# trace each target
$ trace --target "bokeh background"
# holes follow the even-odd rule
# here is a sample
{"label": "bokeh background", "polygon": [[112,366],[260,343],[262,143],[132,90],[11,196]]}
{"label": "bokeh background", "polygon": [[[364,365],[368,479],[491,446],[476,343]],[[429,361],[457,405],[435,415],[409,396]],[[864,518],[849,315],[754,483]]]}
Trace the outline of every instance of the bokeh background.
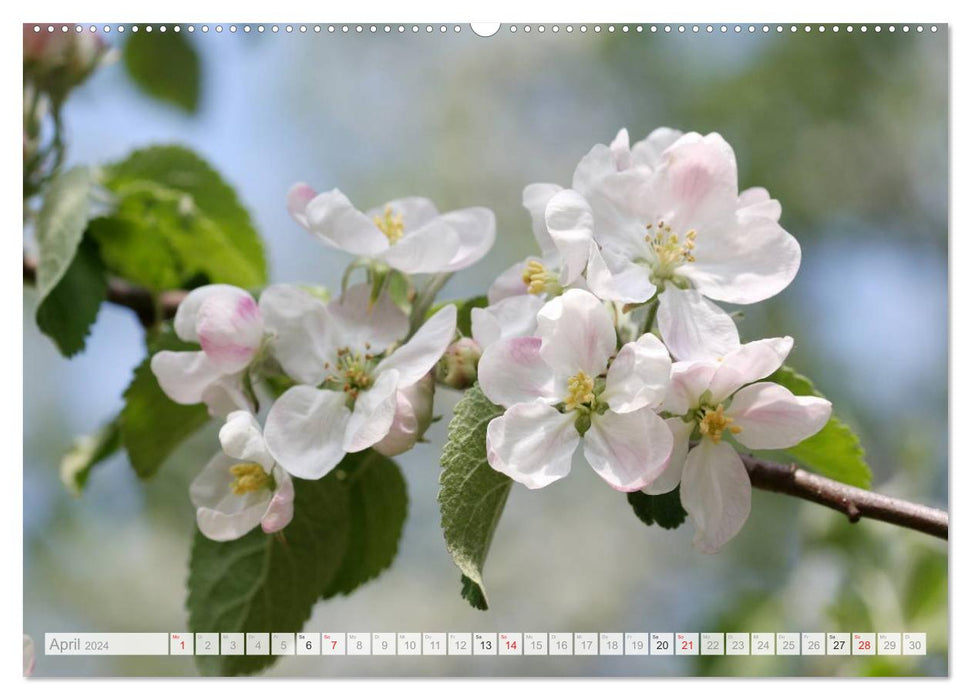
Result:
{"label": "bokeh background", "polygon": [[[320,246],[287,217],[284,193],[298,179],[322,189],[338,186],[363,208],[403,195],[424,194],[446,209],[482,204],[497,212],[499,241],[487,258],[449,283],[444,297],[475,296],[506,266],[534,250],[520,190],[534,181],[568,183],[575,163],[596,142],[608,142],[622,125],[638,140],[658,125],[723,134],[737,151],[741,186],[764,185],[783,203],[782,223],[802,243],[803,263],[797,280],[778,297],[745,311],[742,339],[789,334],[797,339],[791,363],[810,376],[863,438],[879,491],[942,507],[948,504],[948,30],[916,32],[735,33],[565,32],[524,30],[485,39],[470,32],[368,33],[197,34],[191,37],[202,63],[202,102],[193,116],[139,94],[119,63],[102,68],[70,99],[65,112],[70,164],[119,159],[134,147],[179,141],[199,151],[235,186],[266,240],[273,280],[335,284],[348,257]],[[741,534],[716,557],[693,551],[690,525],[672,532],[642,526],[624,500],[578,461],[571,477],[537,493],[514,487],[486,566],[490,611],[474,611],[459,596],[459,575],[444,547],[435,495],[446,420],[433,427],[430,441],[400,459],[409,487],[410,513],[393,569],[348,597],[319,604],[307,630],[326,631],[923,631],[929,636],[927,657],[666,657],[480,658],[464,657],[284,658],[271,675],[686,675],[947,674],[947,543],[880,523],[850,524],[836,513],[783,496],[755,492],[752,516]],[[40,643],[47,631],[183,631],[185,583],[194,518],[186,487],[217,446],[213,426],[186,442],[152,481],[139,482],[121,455],[98,467],[81,498],[71,497],[58,480],[59,460],[76,436],[94,431],[121,407],[121,394],[144,353],[141,327],[128,311],[104,306],[83,355],[67,362],[34,326],[35,292],[24,291],[24,629]],[[35,675],[189,675],[196,671],[189,658],[40,658]],[[448,418],[457,396],[441,390],[438,411]]]}

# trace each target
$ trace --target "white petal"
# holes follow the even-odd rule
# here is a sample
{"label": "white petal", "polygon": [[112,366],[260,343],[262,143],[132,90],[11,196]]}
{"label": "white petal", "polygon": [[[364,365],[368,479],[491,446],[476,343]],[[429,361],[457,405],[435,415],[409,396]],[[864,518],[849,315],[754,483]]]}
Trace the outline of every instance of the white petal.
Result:
{"label": "white petal", "polygon": [[297,386],[286,391],[272,406],[266,420],[264,431],[267,447],[276,462],[294,476],[307,479],[319,479],[331,471],[341,460],[345,454],[343,440],[350,412],[346,406],[346,395],[342,392],[315,389],[307,386]]}
{"label": "white petal", "polygon": [[535,183],[526,186],[523,191],[522,203],[531,216],[533,233],[543,255],[547,256],[557,252],[557,248],[550,235],[546,225],[546,210],[549,199],[563,188],[558,185],[546,183]]}
{"label": "white petal", "polygon": [[667,394],[659,409],[674,415],[681,416],[698,407],[701,395],[707,390],[719,365],[713,362],[701,362],[685,361],[672,364],[671,380]]}
{"label": "white petal", "polygon": [[574,425],[574,416],[570,414],[560,414],[555,408],[541,403],[524,403],[514,405],[501,416],[492,420],[487,429],[487,455],[490,466],[531,489],[541,488],[566,476],[570,471],[572,458],[580,439]]}
{"label": "white petal", "polygon": [[210,293],[199,306],[196,318],[196,329],[200,345],[211,361],[225,373],[239,372],[248,366],[262,343],[264,328],[261,313],[255,301],[248,293],[233,288],[235,293]]}
{"label": "white petal", "polygon": [[372,447],[384,456],[395,456],[411,449],[424,434],[431,423],[435,386],[434,375],[430,373],[412,386],[396,392],[396,403],[393,422],[386,436]]}
{"label": "white petal", "polygon": [[478,370],[478,380],[484,394],[495,404],[510,407],[516,404],[540,400],[550,403],[558,402],[564,392],[558,391],[552,371],[540,355],[542,340],[537,337],[517,337],[497,341],[485,349],[479,361]]}
{"label": "white petal", "polygon": [[371,446],[383,439],[388,433],[394,420],[396,405],[396,395],[399,384],[399,376],[397,370],[391,369],[380,373],[372,387],[360,393],[356,400],[353,412],[347,424],[343,444],[344,452],[358,452]]}
{"label": "white petal", "polygon": [[526,294],[507,298],[498,303],[485,308],[472,308],[471,313],[471,322],[472,338],[484,349],[501,338],[534,336],[537,324],[536,315],[545,303],[539,296]]}
{"label": "white petal", "polygon": [[222,426],[219,432],[219,439],[224,453],[243,462],[254,462],[260,464],[268,473],[274,467],[274,462],[266,447],[261,428],[255,417],[247,411],[234,411],[228,415],[226,423]]}
{"label": "white petal", "polygon": [[496,232],[495,214],[489,209],[482,207],[472,207],[447,213],[441,217],[442,221],[450,226],[457,235],[459,240],[459,248],[450,261],[441,271],[450,272],[463,269],[477,262],[489,252],[495,242]]}
{"label": "white petal", "polygon": [[730,409],[726,412],[742,430],[735,437],[742,444],[752,449],[781,449],[796,445],[820,431],[830,418],[832,407],[830,402],[822,398],[810,396],[795,396],[788,389],[770,382],[760,382],[743,388],[734,395]]}
{"label": "white petal", "polygon": [[629,135],[627,128],[621,128],[609,146],[617,170],[625,170],[631,166],[631,155]]}
{"label": "white petal", "polygon": [[509,297],[527,294],[527,286],[523,279],[525,267],[529,260],[535,258],[531,258],[524,261],[518,262],[508,268],[500,274],[489,288],[487,296],[489,304],[495,304]]}
{"label": "white petal", "polygon": [[408,319],[405,313],[398,307],[387,293],[382,293],[372,306],[371,301],[371,287],[363,283],[349,287],[343,296],[328,303],[326,307],[328,319],[335,325],[335,329],[329,330],[331,351],[339,347],[347,347],[359,352],[368,351],[376,354],[385,351],[391,344],[400,340],[408,333]]}
{"label": "white petal", "polygon": [[741,530],[751,511],[751,484],[747,471],[735,450],[726,442],[714,443],[710,440],[704,439],[689,452],[682,477],[680,494],[683,507],[691,517],[697,529],[694,539],[694,546],[704,553],[716,553]]}
{"label": "white petal", "polygon": [[198,317],[201,307],[211,298],[221,299],[224,305],[232,306],[234,302],[244,298],[252,299],[248,292],[235,286],[223,284],[212,284],[196,288],[187,295],[179,305],[173,323],[173,327],[178,337],[186,342],[198,342],[199,338],[197,329]]}
{"label": "white petal", "polygon": [[432,221],[439,215],[437,209],[431,200],[421,197],[404,197],[386,203],[385,205],[368,210],[365,215],[372,220],[376,217],[383,217],[387,209],[391,209],[392,215],[400,215],[406,231],[410,229],[416,229]]}
{"label": "white petal", "polygon": [[455,333],[457,314],[456,307],[451,303],[440,309],[419,328],[412,338],[379,363],[376,369],[377,374],[394,369],[399,373],[398,385],[403,388],[411,385],[419,380],[433,368],[453,340]]}
{"label": "white petal", "polygon": [[416,229],[410,230],[406,228],[402,237],[387,250],[377,257],[393,268],[411,274],[436,273],[446,271],[451,263],[460,253],[462,241],[457,230],[441,216]]}
{"label": "white petal", "polygon": [[664,127],[659,127],[652,131],[645,139],[634,144],[631,148],[631,161],[633,166],[654,169],[660,164],[662,153],[684,135],[682,131]]}
{"label": "white petal", "polygon": [[190,499],[197,508],[197,523],[201,532],[208,538],[218,541],[226,541],[239,538],[257,526],[272,496],[266,489],[239,495],[234,494],[230,487],[235,478],[228,470],[239,461],[222,454],[217,454],[190,485]]}
{"label": "white petal", "polygon": [[309,227],[309,222],[306,215],[306,209],[308,204],[318,193],[306,183],[300,182],[292,186],[288,192],[287,197],[287,209],[292,218],[301,226],[307,230]]}
{"label": "white petal", "polygon": [[327,336],[327,312],[324,303],[306,291],[294,285],[273,285],[263,291],[259,303],[266,330],[272,337],[272,353],[286,373],[297,382],[312,385],[321,383],[327,374],[324,365],[329,359],[330,343]]}
{"label": "white petal", "polygon": [[557,376],[566,379],[582,370],[593,379],[606,369],[608,360],[613,355],[616,348],[616,332],[609,313],[601,301],[592,294],[582,290],[570,289],[560,296],[546,303],[537,315],[539,337],[543,339],[540,354]]}
{"label": "white petal", "polygon": [[664,420],[673,437],[673,448],[667,464],[657,479],[641,490],[650,495],[658,495],[670,492],[677,487],[681,480],[685,462],[690,445],[690,437],[695,425],[694,421],[686,422],[679,417],[675,417]]}
{"label": "white petal", "polygon": [[630,413],[646,406],[657,407],[665,397],[669,385],[672,362],[667,350],[658,338],[651,334],[645,334],[636,341],[625,344],[618,353],[607,373],[605,390],[601,397],[614,413]]}
{"label": "white petal", "polygon": [[295,494],[292,479],[286,471],[278,466],[273,469],[272,475],[276,483],[276,487],[261,519],[261,526],[264,532],[268,534],[276,532],[283,529],[291,522],[294,511],[294,502]]}
{"label": "white petal", "polygon": [[251,411],[256,409],[243,391],[242,382],[242,372],[231,375],[222,375],[204,389],[200,399],[205,403],[211,416],[226,416],[236,410]]}
{"label": "white petal", "polygon": [[709,386],[712,402],[716,403],[721,402],[744,385],[761,379],[775,372],[782,364],[792,349],[793,339],[788,336],[783,337],[764,339],[747,343],[725,356],[712,378]]}
{"label": "white petal", "polygon": [[778,222],[781,216],[781,204],[776,200],[771,198],[767,190],[761,187],[753,187],[740,192],[738,202],[738,213],[747,216],[755,216],[766,217]]}
{"label": "white petal", "polygon": [[730,316],[716,305],[706,299],[696,290],[691,289],[685,290],[669,285],[660,296],[657,318],[659,330],[672,355],[679,360],[719,360],[740,347],[739,337],[736,325]]}
{"label": "white petal", "polygon": [[597,144],[581,159],[574,172],[572,182],[572,189],[584,195],[593,190],[602,180],[618,171],[617,163],[612,149],[602,144]]}
{"label": "white petal", "polygon": [[628,255],[616,251],[606,246],[602,250],[595,246],[591,246],[586,276],[587,283],[590,290],[601,299],[623,303],[639,303],[647,301],[655,294],[656,287],[650,280],[650,271],[647,267],[636,262]]}
{"label": "white petal", "polygon": [[601,415],[593,415],[590,429],[584,434],[584,454],[593,469],[614,489],[626,492],[641,490],[661,475],[671,455],[673,443],[671,432],[663,420],[648,407],[637,411],[621,414],[608,411]]}
{"label": "white petal", "polygon": [[202,402],[203,392],[223,375],[220,369],[201,351],[191,352],[160,351],[153,356],[150,365],[164,393],[176,403],[190,405]]}
{"label": "white petal", "polygon": [[388,240],[372,219],[356,209],[340,190],[336,189],[317,195],[307,203],[301,216],[294,218],[325,243],[355,255],[375,256],[389,247]]}
{"label": "white petal", "polygon": [[546,211],[546,222],[550,235],[561,255],[563,260],[560,283],[567,285],[581,275],[589,257],[594,229],[594,217],[590,205],[582,195],[573,190],[562,190],[549,199]]}
{"label": "white petal", "polygon": [[799,269],[801,254],[799,243],[775,221],[768,217],[739,213],[737,221],[732,221],[719,230],[699,229],[694,252],[696,262],[683,265],[679,270],[707,297],[728,303],[751,304],[772,297],[787,287]]}

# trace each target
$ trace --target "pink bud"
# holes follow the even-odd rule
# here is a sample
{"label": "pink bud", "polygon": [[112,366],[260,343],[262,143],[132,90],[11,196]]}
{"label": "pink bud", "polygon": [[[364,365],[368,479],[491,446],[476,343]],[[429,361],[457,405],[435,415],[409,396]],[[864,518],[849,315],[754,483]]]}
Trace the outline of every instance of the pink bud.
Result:
{"label": "pink bud", "polygon": [[374,449],[385,456],[394,456],[411,449],[424,434],[431,423],[435,385],[434,378],[430,372],[413,385],[398,391],[396,411],[390,431],[380,442],[374,445]]}

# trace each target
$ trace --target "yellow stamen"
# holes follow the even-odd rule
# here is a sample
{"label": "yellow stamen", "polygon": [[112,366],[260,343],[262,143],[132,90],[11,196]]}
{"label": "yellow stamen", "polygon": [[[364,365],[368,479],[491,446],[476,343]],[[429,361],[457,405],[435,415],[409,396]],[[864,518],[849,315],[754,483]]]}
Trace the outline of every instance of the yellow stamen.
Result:
{"label": "yellow stamen", "polygon": [[573,410],[582,405],[588,405],[593,402],[595,398],[594,389],[594,380],[582,370],[569,379],[567,383],[568,393],[564,400],[566,410]]}
{"label": "yellow stamen", "polygon": [[551,285],[556,281],[554,275],[548,271],[546,267],[540,261],[534,260],[529,260],[526,266],[522,277],[523,281],[527,286],[528,293],[537,295],[551,290]]}
{"label": "yellow stamen", "polygon": [[394,213],[390,206],[386,206],[383,215],[376,215],[372,218],[375,224],[393,245],[403,236],[404,230],[404,226],[403,215]]}
{"label": "yellow stamen", "polygon": [[357,398],[360,391],[368,389],[372,384],[373,380],[371,373],[375,356],[370,353],[363,354],[351,352],[350,348],[344,347],[336,351],[337,357],[336,364],[325,363],[325,369],[334,370],[325,377],[325,381],[335,382],[347,393],[353,398]]}
{"label": "yellow stamen", "polygon": [[[692,251],[695,249],[697,234],[695,229],[689,230],[685,235],[683,244],[678,234],[671,232],[672,228],[661,221],[656,224],[658,232],[653,235],[649,233],[645,236],[645,240],[650,244],[657,258],[655,273],[660,277],[669,277],[677,266],[687,262],[696,262]],[[654,224],[648,223],[645,228],[650,232],[654,229]]]}
{"label": "yellow stamen", "polygon": [[230,472],[235,478],[231,485],[232,492],[237,495],[242,495],[259,490],[268,486],[270,478],[261,465],[249,462],[236,464],[230,468]]}
{"label": "yellow stamen", "polygon": [[724,415],[724,406],[720,404],[714,409],[707,409],[702,419],[699,424],[700,435],[709,437],[713,443],[718,444],[721,440],[723,431],[727,430],[733,434],[737,434],[741,432],[742,428],[737,425],[733,425],[733,418]]}

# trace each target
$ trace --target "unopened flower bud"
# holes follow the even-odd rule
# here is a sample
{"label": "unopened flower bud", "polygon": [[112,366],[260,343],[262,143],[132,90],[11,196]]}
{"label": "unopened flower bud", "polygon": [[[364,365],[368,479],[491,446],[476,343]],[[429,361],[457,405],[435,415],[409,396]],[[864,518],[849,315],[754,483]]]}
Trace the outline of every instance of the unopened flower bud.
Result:
{"label": "unopened flower bud", "polygon": [[397,401],[395,414],[390,431],[381,441],[374,445],[374,449],[383,455],[393,457],[410,449],[421,439],[431,423],[435,385],[434,377],[429,373],[416,383],[397,392]]}
{"label": "unopened flower bud", "polygon": [[466,389],[475,383],[477,376],[477,365],[483,351],[476,341],[470,338],[462,338],[450,345],[436,367],[436,376],[438,380],[447,386],[457,389]]}
{"label": "unopened flower bud", "polygon": [[54,25],[54,31],[45,31],[35,32],[33,25],[23,25],[23,55],[24,77],[30,79],[40,88],[51,95],[55,102],[62,100],[72,88],[82,83],[105,58],[109,47],[99,35],[86,32],[77,33],[73,25]]}

